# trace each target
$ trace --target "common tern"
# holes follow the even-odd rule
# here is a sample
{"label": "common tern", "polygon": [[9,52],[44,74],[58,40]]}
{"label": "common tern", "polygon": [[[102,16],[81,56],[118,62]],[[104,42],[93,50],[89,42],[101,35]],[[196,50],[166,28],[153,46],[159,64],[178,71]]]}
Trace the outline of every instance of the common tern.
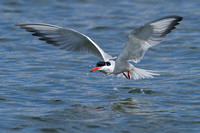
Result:
{"label": "common tern", "polygon": [[59,48],[67,51],[80,52],[86,52],[92,54],[101,59],[91,71],[92,72],[97,70],[104,73],[109,75],[112,74],[125,77],[128,79],[134,79],[151,78],[155,75],[159,75],[154,71],[137,68],[132,65],[129,61],[137,63],[142,59],[147,49],[161,42],[171,30],[175,29],[175,26],[179,24],[178,22],[182,20],[183,17],[172,15],[174,16],[169,16],[158,19],[150,22],[138,28],[131,32],[127,40],[123,49],[117,58],[110,55],[105,52],[93,41],[87,36],[75,30],[71,29],[43,23],[28,23],[16,24],[16,26],[19,26],[29,32],[33,32],[32,35],[41,37],[39,39],[45,41],[50,44]]}

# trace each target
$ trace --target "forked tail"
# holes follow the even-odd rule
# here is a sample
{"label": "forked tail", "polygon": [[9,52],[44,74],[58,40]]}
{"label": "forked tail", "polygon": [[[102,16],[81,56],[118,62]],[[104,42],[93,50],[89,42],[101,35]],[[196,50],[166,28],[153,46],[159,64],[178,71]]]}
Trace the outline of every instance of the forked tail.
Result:
{"label": "forked tail", "polygon": [[133,80],[148,78],[153,78],[153,76],[158,75],[160,74],[154,73],[157,71],[148,70],[137,68],[133,66],[132,67],[129,71],[130,72],[124,72],[123,74],[119,74],[118,77],[122,77],[123,76],[129,79],[135,79]]}

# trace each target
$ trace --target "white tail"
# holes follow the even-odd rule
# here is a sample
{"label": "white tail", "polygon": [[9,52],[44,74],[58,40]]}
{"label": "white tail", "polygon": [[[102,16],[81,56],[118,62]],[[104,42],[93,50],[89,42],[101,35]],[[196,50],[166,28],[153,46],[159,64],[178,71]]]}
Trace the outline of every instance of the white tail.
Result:
{"label": "white tail", "polygon": [[[130,78],[133,78],[134,80],[148,78],[153,78],[154,75],[160,75],[156,73],[153,73],[157,71],[148,70],[137,68],[133,66],[132,67],[129,71]],[[124,77],[123,74],[119,74],[118,77]],[[126,74],[127,76],[127,72],[125,72]]]}

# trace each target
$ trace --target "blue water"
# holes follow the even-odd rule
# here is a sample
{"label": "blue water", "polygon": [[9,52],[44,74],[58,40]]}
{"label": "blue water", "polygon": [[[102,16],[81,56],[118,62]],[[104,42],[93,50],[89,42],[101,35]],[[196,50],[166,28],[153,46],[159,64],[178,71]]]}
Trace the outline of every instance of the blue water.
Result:
{"label": "blue water", "polygon": [[[97,133],[103,132],[108,133],[128,133],[132,132],[136,133],[145,132],[183,133],[186,132],[195,133],[200,132],[200,45],[200,2],[197,0],[170,0],[166,1],[148,0],[53,0],[1,0],[0,3],[0,111],[0,132],[31,133],[39,132],[44,133],[86,132]],[[28,33],[14,26],[16,23],[33,22],[42,22],[75,29],[87,35],[97,43],[107,52],[113,55],[117,56],[122,49],[128,35],[133,29],[153,20],[169,15],[179,15],[185,17],[173,32],[160,44],[150,49],[145,55],[142,61],[134,66],[141,68],[160,71],[161,76],[157,76],[153,79],[135,80],[130,80],[107,76],[99,72],[89,73],[89,72],[99,60],[90,54],[82,54],[63,51],[45,43],[32,36]]]}

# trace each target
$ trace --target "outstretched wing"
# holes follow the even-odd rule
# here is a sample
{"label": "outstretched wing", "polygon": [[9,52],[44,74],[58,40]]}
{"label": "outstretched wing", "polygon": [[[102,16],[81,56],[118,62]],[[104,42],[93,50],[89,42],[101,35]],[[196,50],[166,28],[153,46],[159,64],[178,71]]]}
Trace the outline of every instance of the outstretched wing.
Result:
{"label": "outstretched wing", "polygon": [[136,63],[140,61],[144,55],[147,49],[159,43],[165,38],[167,34],[171,32],[171,30],[175,29],[175,26],[179,24],[178,22],[182,20],[182,17],[178,16],[168,16],[151,22],[146,24],[143,26],[133,31],[129,36],[124,48],[120,54],[117,60],[119,62],[128,61],[132,61]]}
{"label": "outstretched wing", "polygon": [[102,60],[106,61],[112,58],[112,56],[111,56],[106,53],[94,42],[87,36],[77,31],[70,29],[64,28],[57,26],[48,24],[40,23],[26,23],[22,24],[16,24],[16,26],[20,26],[23,29],[27,29],[25,30],[29,32],[33,32],[33,34],[32,35],[41,37],[38,39],[46,41],[48,43],[58,47],[59,48],[67,51],[80,52],[86,52],[91,53],[96,56],[100,58]]}

